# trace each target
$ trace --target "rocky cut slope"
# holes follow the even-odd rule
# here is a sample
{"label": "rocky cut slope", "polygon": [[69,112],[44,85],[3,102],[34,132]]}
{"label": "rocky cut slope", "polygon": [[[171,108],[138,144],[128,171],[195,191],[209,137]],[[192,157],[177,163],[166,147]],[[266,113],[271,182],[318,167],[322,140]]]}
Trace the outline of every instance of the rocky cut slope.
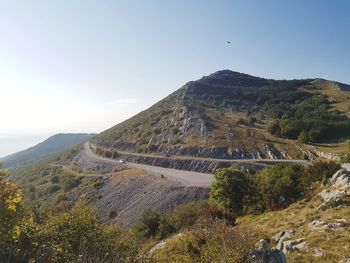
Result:
{"label": "rocky cut slope", "polygon": [[235,159],[256,158],[276,158],[303,157],[304,151],[295,145],[295,140],[299,138],[303,142],[322,142],[349,135],[346,131],[350,126],[350,122],[347,116],[350,108],[350,90],[348,85],[320,79],[290,80],[274,80],[261,78],[227,70],[223,70],[202,78],[196,81],[190,81],[181,88],[148,109],[98,135],[95,141],[97,145],[114,148],[122,151],[163,154]]}

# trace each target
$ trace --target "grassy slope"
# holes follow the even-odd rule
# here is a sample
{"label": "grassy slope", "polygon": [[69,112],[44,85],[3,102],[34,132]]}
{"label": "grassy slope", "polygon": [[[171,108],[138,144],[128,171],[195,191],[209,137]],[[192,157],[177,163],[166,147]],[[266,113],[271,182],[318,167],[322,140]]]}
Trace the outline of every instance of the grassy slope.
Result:
{"label": "grassy slope", "polygon": [[[337,262],[346,255],[350,254],[350,229],[348,225],[345,229],[310,230],[307,224],[316,219],[321,219],[327,222],[334,222],[335,219],[343,218],[350,223],[350,209],[346,206],[327,209],[326,211],[320,211],[316,209],[321,203],[320,199],[316,197],[310,201],[300,201],[283,210],[265,213],[257,216],[251,215],[238,218],[237,223],[239,227],[243,227],[260,234],[261,238],[266,237],[271,237],[280,231],[284,230],[295,230],[295,236],[291,239],[303,238],[309,245],[309,251],[304,253],[293,252],[287,254],[287,259],[291,262]],[[327,256],[318,258],[313,257],[314,249],[321,248]]]}

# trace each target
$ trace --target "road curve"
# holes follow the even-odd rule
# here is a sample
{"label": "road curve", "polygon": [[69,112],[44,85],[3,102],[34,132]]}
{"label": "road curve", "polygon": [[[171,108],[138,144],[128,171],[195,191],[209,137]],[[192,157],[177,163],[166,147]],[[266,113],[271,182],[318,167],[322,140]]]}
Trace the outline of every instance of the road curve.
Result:
{"label": "road curve", "polygon": [[[178,181],[186,185],[191,186],[198,186],[209,187],[213,179],[213,175],[211,174],[188,171],[161,167],[142,164],[127,162],[126,166],[130,168],[142,169],[153,175],[164,176],[169,180]],[[180,156],[174,156],[168,157],[156,155],[144,154],[132,153],[119,151],[117,152],[125,155],[134,156],[138,156],[156,158],[170,158],[180,160],[194,160],[219,162],[232,163],[256,163],[285,164],[296,164],[307,165],[312,162],[305,160],[281,159],[227,159],[205,158],[196,157]],[[89,141],[84,144],[85,155],[86,154],[91,158],[111,163],[119,163],[119,161],[99,156],[92,152]]]}
{"label": "road curve", "polygon": [[140,157],[161,158],[169,158],[177,160],[181,160],[202,161],[220,162],[225,163],[261,163],[282,164],[296,164],[307,165],[311,163],[312,162],[307,160],[291,159],[227,159],[211,158],[203,157],[183,156],[179,156],[175,155],[169,156],[156,155],[148,154],[133,153],[117,150],[117,152],[123,155]]}
{"label": "road curve", "polygon": [[[213,179],[213,175],[211,174],[188,171],[160,167],[142,164],[132,163],[129,162],[125,164],[128,168],[140,169],[145,170],[147,173],[158,176],[164,176],[166,179],[179,182],[187,186],[209,187]],[[120,164],[119,160],[108,159],[110,158],[105,158],[95,154],[91,149],[89,141],[84,144],[84,153],[89,157],[101,161],[109,163],[116,163]]]}

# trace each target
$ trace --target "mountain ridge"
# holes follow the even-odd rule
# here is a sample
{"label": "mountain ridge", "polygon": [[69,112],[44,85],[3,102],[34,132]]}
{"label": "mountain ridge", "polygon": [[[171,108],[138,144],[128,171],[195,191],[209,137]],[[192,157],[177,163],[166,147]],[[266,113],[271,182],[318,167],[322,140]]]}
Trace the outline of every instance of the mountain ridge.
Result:
{"label": "mountain ridge", "polygon": [[[180,88],[147,109],[127,120],[118,124],[96,136],[95,142],[101,146],[127,151],[145,153],[174,154],[221,158],[263,158],[269,156],[276,158],[302,157],[303,152],[293,143],[305,128],[309,134],[309,141],[326,141],[331,139],[321,132],[312,130],[312,125],[306,119],[296,131],[285,131],[285,123],[280,123],[281,135],[266,133],[269,125],[287,115],[292,115],[291,123],[296,123],[300,109],[305,111],[308,105],[312,104],[314,108],[310,111],[314,115],[308,118],[314,120],[318,111],[323,110],[322,114],[328,114],[327,118],[334,119],[337,124],[344,122],[342,128],[349,128],[349,121],[344,117],[350,113],[350,105],[347,99],[350,95],[349,85],[321,79],[281,80],[266,79],[228,70],[221,70],[197,80],[188,82]],[[290,112],[289,108],[293,108],[294,112]],[[317,127],[322,131],[327,129]],[[214,151],[219,153],[210,154]]]}
{"label": "mountain ridge", "polygon": [[21,151],[11,154],[0,159],[3,164],[7,168],[13,167],[24,163],[38,159],[47,155],[65,150],[76,144],[78,144],[82,142],[92,138],[95,134],[81,133],[59,133],[49,137],[45,140],[31,147]]}

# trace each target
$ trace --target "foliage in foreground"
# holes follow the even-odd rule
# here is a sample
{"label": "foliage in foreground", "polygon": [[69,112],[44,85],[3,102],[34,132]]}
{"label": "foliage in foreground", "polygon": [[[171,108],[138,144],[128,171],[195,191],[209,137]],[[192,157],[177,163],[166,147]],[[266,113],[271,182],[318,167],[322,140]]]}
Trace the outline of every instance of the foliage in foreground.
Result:
{"label": "foliage in foreground", "polygon": [[44,211],[40,209],[24,209],[20,190],[15,184],[5,181],[4,176],[7,174],[1,171],[0,187],[0,262],[7,262],[26,263],[30,261],[40,263],[83,262],[132,262],[133,254],[133,242],[126,237],[125,233],[121,228],[105,224],[97,219],[96,211],[87,205],[81,200],[69,211],[56,214]]}

